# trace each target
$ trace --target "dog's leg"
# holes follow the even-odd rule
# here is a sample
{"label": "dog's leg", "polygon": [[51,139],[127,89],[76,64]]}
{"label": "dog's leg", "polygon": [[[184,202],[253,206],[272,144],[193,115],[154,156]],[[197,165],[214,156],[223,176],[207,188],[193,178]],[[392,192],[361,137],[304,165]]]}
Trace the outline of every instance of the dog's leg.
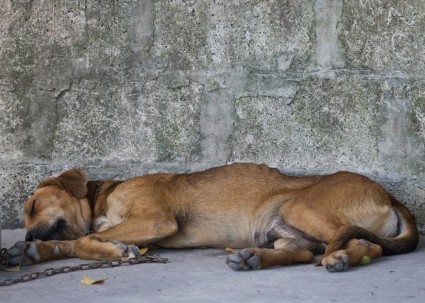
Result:
{"label": "dog's leg", "polygon": [[17,242],[13,247],[8,250],[9,265],[29,265],[42,262],[67,258],[78,257],[85,259],[114,260],[125,260],[129,258],[135,257],[140,255],[139,250],[136,246],[124,244],[118,241],[100,242],[92,236],[88,236],[77,239],[79,240],[63,241],[54,240],[48,241],[22,242]]}
{"label": "dog's leg", "polygon": [[124,260],[138,255],[139,251],[137,247],[145,246],[165,238],[176,232],[178,228],[177,223],[173,217],[166,214],[161,214],[157,216],[148,216],[143,219],[133,219],[125,221],[110,228],[104,231],[87,236],[76,240],[75,249],[75,253],[79,258],[86,259],[115,260]]}
{"label": "dog's leg", "polygon": [[133,245],[140,246],[156,242],[177,232],[178,226],[174,216],[171,212],[160,211],[152,213],[144,213],[142,217],[134,217],[100,232],[93,234],[98,240],[103,242],[114,240]]}
{"label": "dog's leg", "polygon": [[75,257],[74,248],[75,240],[67,241],[59,241],[55,240],[47,241],[41,241],[37,240],[34,242],[26,242],[22,241],[18,242],[12,247],[7,251],[9,260],[9,265],[13,266],[18,265],[29,265],[46,261],[67,258]]}
{"label": "dog's leg", "polygon": [[339,250],[325,254],[321,261],[321,263],[328,271],[333,272],[337,272],[345,270],[351,266],[356,266],[360,264],[363,257],[365,256],[371,258],[369,259],[380,257],[382,254],[382,248],[378,245],[362,239],[351,239],[347,244],[343,250]]}
{"label": "dog's leg", "polygon": [[279,239],[274,242],[274,249],[256,248],[247,248],[229,256],[227,260],[227,263],[229,267],[235,270],[240,270],[263,269],[275,265],[287,265],[299,263],[310,263],[313,259],[313,253],[307,249],[299,247],[292,239]]}
{"label": "dog's leg", "polygon": [[13,247],[8,250],[10,265],[27,265],[52,260],[74,257],[78,257],[83,259],[104,260],[125,260],[140,255],[138,247],[152,243],[171,235],[176,232],[178,228],[177,223],[172,215],[167,213],[160,213],[160,214],[148,216],[143,219],[133,218],[116,225],[104,231],[69,241],[53,241],[17,242]]}

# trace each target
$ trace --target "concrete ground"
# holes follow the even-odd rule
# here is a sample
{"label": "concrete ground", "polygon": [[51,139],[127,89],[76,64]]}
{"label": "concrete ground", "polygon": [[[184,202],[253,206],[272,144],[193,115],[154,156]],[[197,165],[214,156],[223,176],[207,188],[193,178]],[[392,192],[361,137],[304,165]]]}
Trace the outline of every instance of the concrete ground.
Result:
{"label": "concrete ground", "polygon": [[[424,302],[425,292],[425,238],[422,237],[418,249],[413,253],[398,256],[384,257],[374,261],[371,265],[360,266],[341,273],[328,273],[324,268],[311,265],[301,265],[282,267],[276,267],[262,271],[236,272],[227,267],[225,260],[229,253],[223,250],[217,249],[159,250],[160,256],[170,259],[167,264],[143,264],[105,269],[100,269],[62,274],[6,287],[0,287],[0,302],[44,302],[51,300],[58,302],[71,300],[75,302],[145,302],[328,302]],[[0,280],[8,279],[35,271],[41,271],[47,268],[88,263],[77,258],[23,268],[19,273],[0,272]],[[2,247],[10,247],[15,241],[22,240],[24,234],[22,230],[2,230]],[[79,283],[84,275],[94,279],[107,279],[104,284],[86,285]]]}

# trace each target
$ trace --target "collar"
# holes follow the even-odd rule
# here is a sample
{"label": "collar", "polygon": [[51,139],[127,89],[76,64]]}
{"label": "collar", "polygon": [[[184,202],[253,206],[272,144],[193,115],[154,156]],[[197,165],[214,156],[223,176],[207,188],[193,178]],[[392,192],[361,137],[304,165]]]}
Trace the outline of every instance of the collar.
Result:
{"label": "collar", "polygon": [[[92,212],[92,218],[94,215],[96,206],[96,202],[101,189],[104,182],[102,181],[97,180],[95,181],[89,181],[87,184],[87,191],[88,189],[87,196],[86,196],[89,202],[90,207]],[[88,235],[94,233],[93,222],[93,218],[92,220],[89,232],[85,235]]]}
{"label": "collar", "polygon": [[99,181],[96,181],[96,185],[94,194],[93,203],[93,211],[95,207],[96,206],[96,202],[97,198],[102,186],[103,182]]}
{"label": "collar", "polygon": [[86,196],[89,202],[89,204],[93,214],[94,214],[95,209],[97,200],[103,184],[104,184],[104,181],[98,180],[94,180],[92,181],[88,181],[87,186],[87,194]]}

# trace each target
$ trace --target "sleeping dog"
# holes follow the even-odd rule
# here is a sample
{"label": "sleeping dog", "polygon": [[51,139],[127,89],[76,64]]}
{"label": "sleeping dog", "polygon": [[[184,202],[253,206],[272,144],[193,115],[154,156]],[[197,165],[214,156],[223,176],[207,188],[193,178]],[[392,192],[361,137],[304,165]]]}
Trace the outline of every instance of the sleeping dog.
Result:
{"label": "sleeping dog", "polygon": [[55,259],[78,257],[83,259],[122,260],[138,256],[140,247],[158,246],[165,248],[206,247],[231,247],[241,249],[236,253],[228,256],[227,265],[234,270],[262,269],[270,266],[312,262],[315,254],[324,254],[319,263],[331,272],[344,270],[351,266],[359,265],[363,257],[375,258],[385,254],[407,253],[415,249],[418,242],[418,231],[413,217],[407,208],[376,183],[364,176],[348,172],[340,172],[329,175],[305,176],[286,176],[276,169],[264,165],[248,164],[233,164],[188,174],[150,174],[122,181],[108,180],[88,180],[83,170],[75,168],[41,182],[24,206],[24,219],[27,232],[25,242],[19,242],[9,250],[10,263],[32,264]]}

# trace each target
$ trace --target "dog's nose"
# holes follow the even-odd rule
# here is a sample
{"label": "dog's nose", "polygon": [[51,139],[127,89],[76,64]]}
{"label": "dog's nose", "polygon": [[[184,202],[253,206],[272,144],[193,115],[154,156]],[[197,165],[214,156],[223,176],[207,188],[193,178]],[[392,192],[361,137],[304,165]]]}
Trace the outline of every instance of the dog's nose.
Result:
{"label": "dog's nose", "polygon": [[27,232],[25,237],[25,241],[30,242],[32,242],[34,239],[33,234],[32,236],[31,232]]}

